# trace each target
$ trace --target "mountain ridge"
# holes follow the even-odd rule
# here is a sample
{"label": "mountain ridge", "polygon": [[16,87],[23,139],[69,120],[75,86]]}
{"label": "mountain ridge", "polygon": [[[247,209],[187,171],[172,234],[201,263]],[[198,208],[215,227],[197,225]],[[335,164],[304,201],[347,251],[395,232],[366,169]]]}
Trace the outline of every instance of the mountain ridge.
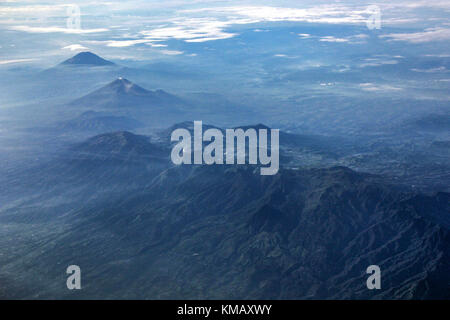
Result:
{"label": "mountain ridge", "polygon": [[163,90],[148,90],[122,77],[121,76],[96,90],[81,97],[71,102],[70,105],[90,105],[105,108],[136,107],[169,106],[184,103],[183,100],[174,95],[168,93]]}
{"label": "mountain ridge", "polygon": [[[450,200],[450,194],[442,193],[428,198],[428,204],[423,206],[411,195],[395,191],[371,177],[342,167],[324,169],[292,170],[281,169],[277,176],[260,176],[250,167],[199,166],[181,166],[161,170],[161,174],[146,184],[143,176],[140,180],[146,187],[135,186],[138,191],[113,196],[61,217],[68,227],[39,253],[35,269],[50,277],[55,272],[52,261],[58,257],[69,257],[84,266],[86,287],[77,296],[81,298],[188,299],[443,299],[450,297],[445,285],[450,279],[446,271],[450,255],[450,230],[428,218],[430,214],[450,214],[440,209],[443,201]],[[382,290],[367,290],[365,270],[371,264],[381,265],[382,273]],[[48,298],[68,295],[66,291],[50,287],[46,281],[37,289],[30,287],[29,292]],[[9,224],[19,217],[10,216]],[[18,267],[10,263],[9,268]]]}
{"label": "mountain ridge", "polygon": [[116,64],[112,62],[104,59],[97,55],[91,52],[87,51],[85,52],[81,52],[70,58],[60,63],[60,65],[67,66],[71,65],[74,66],[82,65],[87,66],[112,66]]}

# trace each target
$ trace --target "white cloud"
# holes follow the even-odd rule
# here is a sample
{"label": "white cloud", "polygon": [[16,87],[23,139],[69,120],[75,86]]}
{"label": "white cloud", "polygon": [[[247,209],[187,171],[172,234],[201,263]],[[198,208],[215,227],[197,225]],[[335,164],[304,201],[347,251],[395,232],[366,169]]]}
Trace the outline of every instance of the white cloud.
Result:
{"label": "white cloud", "polygon": [[399,1],[386,3],[385,6],[388,9],[394,8],[398,8],[403,10],[408,9],[425,8],[446,9],[450,9],[450,2],[447,0],[418,0],[412,1],[409,0],[405,1]]}
{"label": "white cloud", "polygon": [[[68,5],[23,5],[22,0],[15,5],[0,7],[0,24],[7,22],[8,29],[32,33],[48,33],[87,34],[105,32],[110,29],[121,30],[136,30],[133,28],[145,28],[139,35],[133,34],[127,37],[105,39],[104,45],[111,47],[127,47],[143,43],[153,47],[162,47],[166,44],[151,44],[155,41],[162,41],[176,39],[192,43],[199,43],[236,37],[239,32],[227,30],[232,26],[259,23],[285,21],[336,24],[355,24],[364,26],[371,13],[367,11],[367,4],[348,4],[332,2],[326,5],[303,4],[298,8],[290,7],[247,5],[231,5],[224,7],[200,7],[214,0],[195,0],[195,9],[179,10],[178,8],[187,8],[192,5],[181,1],[159,2],[147,2],[142,0],[101,2],[87,0],[82,2],[83,20],[95,19],[96,27],[102,20],[109,25],[105,28],[85,29],[71,29],[43,24],[28,26],[30,19],[20,20],[20,17],[31,17],[39,21],[43,18],[53,16],[66,19]],[[448,0],[417,0],[413,1],[403,1],[399,3],[385,2],[380,3],[383,26],[392,23],[404,23],[418,20],[432,21],[416,14],[417,8],[450,8]],[[442,28],[433,28],[417,33],[396,33],[380,36],[391,41],[408,41],[417,43],[438,40],[450,40],[449,29],[445,27],[445,23],[441,23]],[[300,39],[317,39],[322,42],[355,44],[364,43],[369,36],[364,34],[350,36],[316,36],[306,33],[299,33]],[[165,8],[164,15],[160,15],[156,12],[150,16],[131,12],[137,8]],[[114,13],[114,27],[110,26],[101,16]],[[254,32],[266,32],[271,31],[258,26],[262,29],[253,29]],[[98,11],[107,6],[108,12]],[[292,6],[301,5],[293,1]],[[128,40],[128,38],[140,38],[135,40]],[[55,19],[49,20],[54,23]]]}
{"label": "white cloud", "polygon": [[68,5],[58,5],[36,5],[14,6],[5,6],[0,8],[0,16],[6,15],[10,16],[27,15],[34,15],[32,16],[41,15],[47,15],[45,16],[55,15],[53,16],[59,15],[64,12]]}
{"label": "white cloud", "polygon": [[77,51],[84,50],[88,50],[88,48],[82,45],[78,44],[71,44],[73,45],[69,45],[62,48],[63,49],[67,49],[71,51]]}
{"label": "white cloud", "polygon": [[279,21],[299,21],[319,23],[361,23],[366,21],[368,14],[363,10],[356,10],[350,7],[338,4],[331,5],[323,5],[306,8],[273,7],[271,6],[244,6],[222,7],[187,10],[180,11],[187,13],[210,13],[219,14],[227,16],[234,14],[239,16],[256,22]]}
{"label": "white cloud", "polygon": [[109,47],[113,47],[117,48],[128,47],[138,44],[144,43],[146,44],[150,42],[150,40],[140,39],[137,39],[133,40],[88,40],[82,41],[83,43],[97,45],[101,45]]}
{"label": "white cloud", "polygon": [[150,41],[146,40],[138,39],[140,40],[114,40],[104,41],[108,47],[124,47],[135,46],[133,45],[147,43]]}
{"label": "white cloud", "polygon": [[166,55],[180,55],[184,53],[183,51],[171,50],[161,50],[160,52]]}
{"label": "white cloud", "polygon": [[[353,10],[342,5],[328,5],[326,6],[319,6],[302,9],[264,6],[247,6],[225,7],[208,8],[189,10],[182,10],[178,12],[182,17],[167,21],[171,24],[140,32],[142,35],[149,39],[157,39],[161,40],[176,39],[183,40],[186,42],[203,42],[215,40],[226,39],[236,36],[237,33],[226,31],[227,28],[233,25],[240,25],[266,22],[289,21],[296,21],[320,23],[345,24],[360,24],[365,23],[368,15],[364,10]],[[360,34],[346,38],[323,37],[321,41],[332,42],[352,42],[361,41],[369,36]],[[304,39],[311,38],[311,34],[302,33],[297,35]],[[262,32],[268,30],[258,29],[254,29],[255,32]],[[196,15],[192,18],[190,15]]]}
{"label": "white cloud", "polygon": [[361,90],[373,92],[382,91],[399,91],[403,90],[402,88],[389,85],[382,84],[378,85],[373,83],[360,83],[359,86],[361,89]]}
{"label": "white cloud", "polygon": [[204,42],[208,41],[221,40],[231,38],[235,36],[237,34],[226,33],[222,33],[224,34],[219,34],[212,37],[207,37],[192,39],[188,39],[184,41],[193,43],[197,42]]}
{"label": "white cloud", "polygon": [[320,40],[318,41],[325,42],[349,42],[349,39],[343,38],[337,38],[333,36],[327,36],[320,38]]}
{"label": "white cloud", "polygon": [[152,47],[156,47],[154,48],[161,47],[167,47],[167,45],[163,44],[154,43],[148,42],[150,43],[145,43],[148,45]]}
{"label": "white cloud", "polygon": [[0,60],[0,65],[8,64],[21,63],[29,62],[37,60],[38,59],[14,59],[10,60]]}
{"label": "white cloud", "polygon": [[370,36],[366,34],[359,34],[348,36],[343,37],[327,36],[313,36],[309,34],[302,33],[297,35],[302,39],[310,39],[314,38],[319,39],[320,42],[342,43],[358,44],[365,43],[366,43],[366,39]]}
{"label": "white cloud", "polygon": [[437,28],[430,28],[426,29],[422,32],[410,33],[397,33],[382,35],[378,36],[381,38],[386,38],[390,41],[404,41],[414,43],[421,43],[435,41],[450,41],[450,28],[445,28],[439,27]]}
{"label": "white cloud", "polygon": [[164,40],[171,39],[171,38],[183,40],[187,42],[202,42],[230,38],[235,36],[236,34],[223,31],[223,29],[237,22],[236,20],[224,21],[220,21],[213,18],[185,18],[172,21],[173,26],[151,29],[153,30],[145,30],[140,33],[149,39]]}
{"label": "white cloud", "polygon": [[363,60],[366,61],[358,66],[362,68],[369,67],[375,67],[385,65],[393,65],[398,64],[398,60],[390,59],[371,58],[367,58]]}
{"label": "white cloud", "polygon": [[272,56],[279,58],[294,59],[298,57],[296,56],[291,56],[284,54],[275,54]]}
{"label": "white cloud", "polygon": [[13,26],[9,28],[10,30],[27,32],[30,33],[55,33],[78,34],[84,34],[104,32],[108,31],[109,30],[104,28],[90,29],[77,29],[73,28],[73,29],[53,26],[47,27],[41,27],[21,26]]}
{"label": "white cloud", "polygon": [[420,69],[416,68],[410,69],[415,72],[428,73],[439,73],[446,72],[450,71],[443,66],[434,68],[426,69]]}
{"label": "white cloud", "polygon": [[[289,21],[297,21],[318,23],[349,24],[360,24],[365,23],[368,15],[364,10],[355,10],[346,6],[332,4],[334,5],[324,5],[301,9],[294,8],[263,6],[242,6],[220,7],[185,10],[181,10],[177,12],[180,17],[167,21],[169,24],[140,32],[145,38],[162,40],[175,39],[183,40],[186,42],[203,42],[230,38],[238,35],[224,30],[233,25],[240,25],[266,22]],[[329,38],[325,37],[323,41],[343,42],[347,42],[350,40],[344,40]],[[303,33],[298,36],[302,38],[310,38],[310,34]],[[261,29],[254,29],[255,32],[269,31]]]}
{"label": "white cloud", "polygon": [[450,58],[450,54],[427,54],[423,56],[430,57],[446,58]]}

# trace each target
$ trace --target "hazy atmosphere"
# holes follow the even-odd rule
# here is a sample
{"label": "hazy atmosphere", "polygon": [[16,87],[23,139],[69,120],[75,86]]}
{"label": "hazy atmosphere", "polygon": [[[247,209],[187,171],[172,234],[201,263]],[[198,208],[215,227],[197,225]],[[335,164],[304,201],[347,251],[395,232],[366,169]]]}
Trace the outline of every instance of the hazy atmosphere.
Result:
{"label": "hazy atmosphere", "polygon": [[[450,293],[450,1],[186,1],[25,1],[5,0],[0,5],[0,299],[449,299]],[[221,163],[217,157],[239,157],[239,150],[214,149],[215,162],[174,162],[174,131],[196,136],[194,121],[203,122],[203,131],[215,132],[215,140],[238,128],[258,133],[279,131],[279,142],[272,134],[269,145],[258,144],[253,151],[261,162],[253,163],[250,137],[241,162]],[[279,170],[268,176],[260,174],[263,150],[279,162]],[[380,267],[382,288],[368,288],[366,268],[372,265]],[[82,270],[82,289],[69,287],[67,267],[75,265]],[[205,137],[191,149],[211,150]],[[180,151],[190,158],[191,142]]]}

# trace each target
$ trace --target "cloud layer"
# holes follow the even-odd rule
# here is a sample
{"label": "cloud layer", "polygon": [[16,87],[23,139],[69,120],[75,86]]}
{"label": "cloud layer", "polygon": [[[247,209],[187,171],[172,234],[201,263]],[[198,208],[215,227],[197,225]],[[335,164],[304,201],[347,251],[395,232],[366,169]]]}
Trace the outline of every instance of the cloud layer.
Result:
{"label": "cloud layer", "polygon": [[445,28],[439,27],[437,28],[430,28],[426,29],[422,32],[408,33],[396,33],[381,35],[380,38],[385,38],[391,41],[406,41],[412,43],[421,43],[437,41],[450,41],[450,28]]}

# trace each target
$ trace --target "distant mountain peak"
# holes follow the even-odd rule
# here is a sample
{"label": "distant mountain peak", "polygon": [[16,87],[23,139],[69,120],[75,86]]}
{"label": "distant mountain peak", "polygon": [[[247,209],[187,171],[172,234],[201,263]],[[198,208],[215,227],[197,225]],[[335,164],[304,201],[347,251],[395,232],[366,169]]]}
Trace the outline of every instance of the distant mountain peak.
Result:
{"label": "distant mountain peak", "polygon": [[117,79],[111,82],[103,88],[107,88],[109,90],[113,90],[113,91],[118,93],[133,94],[145,94],[149,93],[149,91],[145,89],[122,77],[118,77]]}
{"label": "distant mountain peak", "polygon": [[[170,94],[163,91],[156,91],[148,90],[134,83],[123,77],[119,77],[94,91],[80,98],[73,101],[70,105],[84,107],[89,106],[92,111],[104,111],[113,108],[132,108],[135,110],[143,108],[151,108],[154,110],[169,110],[172,114],[181,112],[177,106],[186,105],[184,101],[176,96]],[[163,113],[160,118],[167,117]],[[153,113],[152,117],[156,117]]]}
{"label": "distant mountain peak", "polygon": [[135,84],[133,83],[127,79],[122,77],[119,77],[115,80],[114,80],[109,84],[113,85],[111,84],[124,85],[131,85]]}
{"label": "distant mountain peak", "polygon": [[91,52],[80,52],[71,58],[66,60],[60,64],[63,65],[80,65],[101,66],[114,65],[114,63],[110,61],[106,60],[95,54]]}

